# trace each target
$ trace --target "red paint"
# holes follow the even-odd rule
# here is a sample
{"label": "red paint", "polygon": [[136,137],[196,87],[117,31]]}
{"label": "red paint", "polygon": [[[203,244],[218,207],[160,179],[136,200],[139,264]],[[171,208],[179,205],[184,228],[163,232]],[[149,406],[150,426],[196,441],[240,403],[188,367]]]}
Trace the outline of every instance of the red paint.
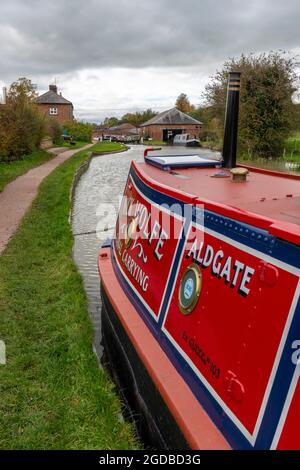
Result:
{"label": "red paint", "polygon": [[148,153],[154,151],[158,151],[162,149],[159,146],[158,148],[150,147],[148,148],[147,147],[144,151],[144,158],[147,157]]}
{"label": "red paint", "polygon": [[[124,211],[120,211],[116,227],[117,245],[121,248],[116,250],[116,256],[121,270],[126,279],[130,282],[147,305],[148,310],[151,309],[155,318],[159,317],[158,316],[167,280],[171,267],[183,224],[182,220],[179,220],[169,213],[163,212],[160,208],[152,206],[136,189],[129,178],[124,194],[130,202],[129,215]],[[144,219],[143,214],[151,215],[146,224],[138,228],[133,241],[127,248],[124,239],[124,230],[130,224],[136,209],[142,214],[135,219],[142,222]],[[169,239],[163,239],[158,246],[160,235],[160,231],[158,228],[152,240],[145,238],[145,233],[151,235],[156,222],[163,227]],[[156,256],[161,256],[160,261]]]}
{"label": "red paint", "polygon": [[[298,277],[280,268],[269,265],[268,269],[271,274],[266,274],[266,267],[261,259],[226,242],[209,234],[196,229],[190,239],[194,241],[194,237],[213,247],[215,253],[222,249],[225,256],[229,256],[256,270],[248,284],[250,291],[246,297],[240,294],[238,290],[239,280],[234,288],[213,274],[210,267],[202,268],[202,289],[197,306],[191,314],[187,315],[180,313],[178,306],[179,285],[184,272],[193,260],[187,256],[192,243],[187,242],[165,323],[166,330],[180,349],[187,355],[196,369],[218,395],[218,399],[222,401],[252,435],[263,399],[298,281]],[[235,379],[228,388],[228,370]],[[273,268],[276,272],[277,278],[275,285]],[[262,283],[262,279],[270,281]]]}
{"label": "red paint", "polygon": [[[232,183],[229,178],[211,178],[216,169],[179,169],[175,171],[188,179],[178,178],[169,172],[160,170],[154,166],[132,162],[133,168],[144,183],[157,190],[187,203],[196,203],[203,206],[207,209],[248,224],[267,230],[274,235],[300,245],[300,177],[291,179],[281,176],[275,176],[257,172],[250,173],[247,183]],[[293,198],[287,198],[286,194],[293,192]]]}
{"label": "red paint", "polygon": [[236,375],[232,371],[228,371],[228,372],[225,378],[225,383],[226,383],[225,387],[227,395],[233,400],[239,403],[243,400],[245,392],[245,389],[243,385],[238,379]]}
{"label": "red paint", "polygon": [[[193,227],[185,246],[162,328],[177,350],[231,419],[251,443],[267,391],[272,385],[272,373],[299,279],[292,268],[210,230]],[[132,166],[137,175],[148,187],[191,205],[201,205],[207,210],[266,230],[273,235],[300,245],[300,217],[299,213],[300,193],[299,178],[286,178],[273,172],[252,171],[246,183],[234,184],[227,178],[210,178],[216,169],[188,169],[176,171],[183,179],[149,165],[132,162]],[[114,249],[120,270],[146,308],[157,321],[171,267],[173,262],[183,221],[168,213],[167,218],[161,207],[152,205],[135,187],[130,177],[124,193],[130,201],[128,213],[122,209],[117,223]],[[227,443],[208,417],[187,385],[175,369],[155,338],[154,338],[122,289],[113,271],[109,249],[102,249],[99,259],[99,269],[103,286],[134,347],[192,448],[228,448]],[[195,238],[215,254],[221,250],[225,260],[230,258],[228,273],[221,276],[212,270],[212,265],[206,267],[198,260],[202,276],[202,289],[198,303],[192,313],[184,316],[179,309],[178,302],[180,282],[186,269],[196,259],[187,256]],[[292,435],[300,417],[299,412],[300,391],[298,384],[278,446],[280,448],[300,448],[299,438]],[[143,227],[134,231],[133,241],[126,245],[123,235],[144,210],[146,215],[152,213]],[[156,239],[149,236],[156,222],[160,228],[168,230],[169,235],[155,253]],[[140,266],[149,282],[145,290],[132,273],[131,267]],[[243,267],[239,271],[232,269],[235,260]],[[160,262],[156,254],[162,255]],[[165,226],[171,220],[171,226]]]}
{"label": "red paint", "polygon": [[109,258],[104,262],[99,262],[99,269],[102,285],[131,342],[146,368],[156,387],[179,426],[192,449],[223,450],[229,450],[230,448],[227,442],[198,402],[189,388],[154,338],[125,294],[114,273],[110,257],[110,249],[102,249],[101,252],[106,252]]}
{"label": "red paint", "polygon": [[278,281],[279,277],[279,272],[277,268],[268,263],[262,261],[261,265],[259,279],[261,282],[267,286],[271,287],[275,287]]}

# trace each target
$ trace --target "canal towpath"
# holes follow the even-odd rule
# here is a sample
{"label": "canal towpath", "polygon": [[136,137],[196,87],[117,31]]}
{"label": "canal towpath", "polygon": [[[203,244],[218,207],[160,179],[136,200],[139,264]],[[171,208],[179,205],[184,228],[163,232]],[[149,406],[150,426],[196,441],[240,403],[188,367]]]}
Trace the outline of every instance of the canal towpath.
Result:
{"label": "canal towpath", "polygon": [[[53,153],[59,153],[54,158],[20,176],[6,186],[0,194],[0,254],[2,253],[11,238],[19,226],[25,214],[30,207],[37,194],[40,183],[56,168],[79,151],[78,149],[62,151],[56,148],[47,150]],[[79,149],[81,151],[89,148],[94,144],[89,144]]]}

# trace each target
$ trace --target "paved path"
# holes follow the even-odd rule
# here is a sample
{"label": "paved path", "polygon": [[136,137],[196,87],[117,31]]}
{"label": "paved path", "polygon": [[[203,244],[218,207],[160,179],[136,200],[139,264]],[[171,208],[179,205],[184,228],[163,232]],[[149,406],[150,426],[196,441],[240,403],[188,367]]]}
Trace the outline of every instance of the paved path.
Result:
{"label": "paved path", "polygon": [[38,188],[43,179],[47,176],[58,166],[79,151],[89,148],[94,144],[89,144],[79,149],[74,149],[65,151],[49,161],[29,171],[25,174],[17,178],[12,182],[8,184],[0,194],[0,253],[4,250],[9,240],[15,232],[20,224],[24,215],[31,205],[38,192]]}

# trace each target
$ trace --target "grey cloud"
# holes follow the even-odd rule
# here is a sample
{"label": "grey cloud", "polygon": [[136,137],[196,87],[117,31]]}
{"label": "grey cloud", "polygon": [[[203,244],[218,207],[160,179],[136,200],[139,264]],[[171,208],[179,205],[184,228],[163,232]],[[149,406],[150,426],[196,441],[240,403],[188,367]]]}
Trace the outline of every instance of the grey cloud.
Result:
{"label": "grey cloud", "polygon": [[187,0],[183,1],[171,0],[51,0],[11,0],[1,5],[0,18],[0,79],[7,80],[14,79],[21,75],[31,76],[52,75],[71,73],[80,70],[106,67],[123,67],[132,68],[190,66],[196,64],[204,70],[209,64],[220,63],[228,57],[238,55],[242,52],[259,51],[274,49],[292,49],[300,46],[300,40],[298,32],[298,19],[300,15],[300,1],[258,0],[247,1],[227,0]]}

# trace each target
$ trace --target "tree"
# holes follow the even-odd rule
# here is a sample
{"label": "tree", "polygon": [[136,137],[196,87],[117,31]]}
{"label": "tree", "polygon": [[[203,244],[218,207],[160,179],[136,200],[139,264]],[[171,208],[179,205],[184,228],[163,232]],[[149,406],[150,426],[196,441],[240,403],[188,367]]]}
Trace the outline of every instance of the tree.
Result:
{"label": "tree", "polygon": [[112,127],[118,125],[119,123],[119,119],[116,117],[106,117],[103,122],[104,125],[108,127]]}
{"label": "tree", "polygon": [[157,112],[153,111],[150,107],[147,110],[139,112],[132,113],[128,113],[124,114],[119,120],[117,117],[106,117],[103,122],[104,125],[108,127],[112,127],[125,123],[129,123],[137,127],[138,127],[145,122],[150,119],[157,115]]}
{"label": "tree", "polygon": [[36,86],[32,84],[31,80],[23,77],[16,81],[11,84],[9,90],[7,98],[9,102],[14,102],[18,104],[22,103],[24,104],[29,103],[34,104],[38,95],[36,91]]}
{"label": "tree", "polygon": [[224,118],[225,112],[228,74],[231,70],[239,70],[242,74],[242,80],[240,102],[239,133],[239,153],[246,153],[250,158],[257,157],[275,158],[281,156],[285,140],[294,129],[296,108],[293,104],[291,98],[296,89],[296,75],[295,70],[298,64],[295,59],[283,52],[271,52],[267,54],[251,55],[243,55],[238,59],[231,59],[224,63],[222,70],[218,71],[207,86],[204,95],[207,103],[211,108],[213,117],[224,127]]}
{"label": "tree", "polygon": [[189,113],[193,111],[195,108],[190,102],[186,94],[182,93],[178,96],[178,97],[175,104],[176,108],[181,111],[185,113]]}
{"label": "tree", "polygon": [[75,120],[64,123],[64,129],[68,131],[69,135],[73,136],[76,140],[84,142],[91,142],[93,129],[93,125],[88,123],[81,122]]}
{"label": "tree", "polygon": [[7,96],[6,104],[0,107],[0,161],[11,161],[16,160],[32,152],[39,147],[41,141],[45,134],[46,122],[45,118],[41,115],[35,102],[36,96],[35,88],[29,79],[21,78],[10,86]]}
{"label": "tree", "polygon": [[223,124],[219,118],[215,117],[213,107],[205,105],[201,105],[188,114],[202,123],[201,140],[205,140],[212,143],[213,146],[217,148],[221,147],[222,143],[223,135]]}
{"label": "tree", "polygon": [[53,143],[53,144],[58,145],[62,143],[63,139],[62,137],[63,133],[63,128],[59,122],[54,119],[49,119],[48,127],[48,131],[49,135],[50,136]]}
{"label": "tree", "polygon": [[151,119],[157,115],[158,113],[150,108],[148,108],[148,109],[142,112],[141,115],[141,120],[140,124],[142,124],[147,121]]}
{"label": "tree", "polygon": [[154,117],[157,113],[150,108],[146,110],[141,112],[132,113],[128,113],[122,116],[121,121],[123,123],[127,122],[137,127],[138,127],[145,122]]}
{"label": "tree", "polygon": [[140,113],[125,113],[121,118],[119,124],[128,123],[129,123],[135,126],[139,126],[140,117]]}

